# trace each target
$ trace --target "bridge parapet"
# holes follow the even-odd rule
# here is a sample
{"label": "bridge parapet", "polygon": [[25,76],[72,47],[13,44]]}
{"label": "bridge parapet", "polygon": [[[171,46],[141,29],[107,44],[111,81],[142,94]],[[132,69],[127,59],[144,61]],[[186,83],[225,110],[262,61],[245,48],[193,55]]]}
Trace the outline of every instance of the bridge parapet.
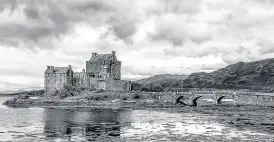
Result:
{"label": "bridge parapet", "polygon": [[212,104],[217,105],[222,103],[222,100],[226,99],[228,101],[232,101],[236,106],[236,104],[241,105],[259,105],[270,106],[274,106],[274,94],[272,93],[265,93],[251,92],[219,91],[195,91],[191,92],[149,92],[151,93],[146,92],[142,92],[139,94],[143,94],[144,97],[148,99],[153,99],[156,101],[166,103],[172,103],[172,104],[180,102],[184,104],[193,105],[197,105],[197,101],[201,100],[206,101],[212,101]]}

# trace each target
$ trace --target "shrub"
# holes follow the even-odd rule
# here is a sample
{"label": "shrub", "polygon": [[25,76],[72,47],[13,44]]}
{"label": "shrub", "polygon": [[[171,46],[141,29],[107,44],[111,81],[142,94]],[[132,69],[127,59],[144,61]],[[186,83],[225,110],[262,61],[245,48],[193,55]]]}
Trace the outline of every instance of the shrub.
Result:
{"label": "shrub", "polygon": [[74,96],[78,93],[82,91],[79,90],[82,90],[78,87],[76,87],[68,84],[64,84],[63,89],[62,88],[59,92],[57,89],[56,94],[57,94],[61,97],[59,98],[64,98],[72,96]]}
{"label": "shrub", "polygon": [[95,93],[101,93],[105,91],[103,89],[99,89],[95,91],[97,92]]}
{"label": "shrub", "polygon": [[105,95],[103,97],[104,100],[109,98],[109,96]]}
{"label": "shrub", "polygon": [[93,98],[95,99],[93,100],[98,101],[102,99],[98,96],[97,96]]}
{"label": "shrub", "polygon": [[20,99],[29,99],[31,97],[29,95],[25,94],[21,94],[17,97]]}
{"label": "shrub", "polygon": [[135,94],[133,97],[133,99],[141,99],[142,96],[138,94]]}
{"label": "shrub", "polygon": [[123,97],[123,98],[121,99],[125,101],[129,99],[127,97]]}
{"label": "shrub", "polygon": [[165,89],[164,88],[161,84],[153,84],[149,83],[151,84],[143,84],[140,88],[141,91],[152,92],[161,92]]}

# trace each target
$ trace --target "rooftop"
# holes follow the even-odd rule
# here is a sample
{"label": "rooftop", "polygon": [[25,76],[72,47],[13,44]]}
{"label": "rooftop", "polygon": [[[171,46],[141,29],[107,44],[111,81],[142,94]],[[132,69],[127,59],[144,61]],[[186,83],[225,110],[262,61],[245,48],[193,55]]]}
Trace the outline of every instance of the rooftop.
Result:
{"label": "rooftop", "polygon": [[47,70],[45,72],[46,74],[55,73],[67,73],[71,67],[70,66],[66,67],[60,67],[48,66]]}

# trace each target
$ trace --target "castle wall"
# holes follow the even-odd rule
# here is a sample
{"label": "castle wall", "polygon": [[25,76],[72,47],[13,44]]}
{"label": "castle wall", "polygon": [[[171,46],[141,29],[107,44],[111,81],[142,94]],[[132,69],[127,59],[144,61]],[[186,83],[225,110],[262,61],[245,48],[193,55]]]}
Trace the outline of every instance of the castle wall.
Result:
{"label": "castle wall", "polygon": [[105,90],[105,85],[106,87],[105,83],[106,84],[104,80],[98,80],[98,87],[96,87],[100,90],[103,89],[101,90]]}
{"label": "castle wall", "polygon": [[114,62],[112,63],[116,64],[116,62],[105,60],[107,61],[98,61],[94,62],[86,61],[86,72],[89,73],[93,74],[97,74],[103,71],[105,66],[107,66],[107,71],[108,73],[111,72],[112,68],[110,68],[110,62]]}
{"label": "castle wall", "polygon": [[97,80],[95,77],[89,77],[89,88],[94,89],[98,87]]}
{"label": "castle wall", "polygon": [[51,96],[52,95],[57,91],[62,89],[64,85],[67,81],[68,78],[66,74],[45,74],[45,93],[47,96]]}
{"label": "castle wall", "polygon": [[65,81],[66,84],[73,85],[73,73],[72,69],[69,69],[69,70],[66,75],[66,83]]}
{"label": "castle wall", "polygon": [[106,81],[106,88],[105,90],[120,91],[131,91],[131,82],[123,80],[115,80],[111,78],[107,78]]}
{"label": "castle wall", "polygon": [[114,79],[119,80],[121,79],[121,61],[119,61],[117,62],[111,66],[111,75]]}
{"label": "castle wall", "polygon": [[73,74],[73,85],[79,87],[83,88],[87,88],[88,87],[87,83],[88,85],[85,72],[76,72],[74,73]]}
{"label": "castle wall", "polygon": [[63,73],[57,72],[52,71],[54,70],[49,70],[52,72],[45,72],[45,90],[46,94],[50,94],[50,95],[54,94],[57,90],[61,90],[63,88],[64,84],[68,84],[84,88],[98,89],[118,91],[130,91],[131,89],[131,84],[130,82],[121,80],[121,66],[122,62],[117,60],[116,56],[114,51],[113,50],[111,54],[101,54],[93,53],[91,58],[90,61],[86,61],[86,73],[83,69],[83,72],[73,72],[70,65],[69,66],[69,72],[68,70],[65,74],[63,69]]}

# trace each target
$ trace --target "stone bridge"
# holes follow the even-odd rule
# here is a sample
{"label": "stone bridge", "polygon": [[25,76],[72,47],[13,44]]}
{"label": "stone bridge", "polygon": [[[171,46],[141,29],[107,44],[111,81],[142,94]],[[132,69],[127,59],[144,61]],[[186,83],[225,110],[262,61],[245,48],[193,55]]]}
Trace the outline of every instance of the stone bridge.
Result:
{"label": "stone bridge", "polygon": [[197,91],[193,92],[169,92],[155,93],[151,93],[157,101],[166,103],[181,104],[193,106],[199,106],[201,102],[205,102],[210,103],[214,105],[218,105],[223,103],[224,102],[229,102],[230,104],[237,105],[255,105],[270,106],[274,106],[274,94],[272,93],[266,93],[250,92],[246,92],[220,91]]}

